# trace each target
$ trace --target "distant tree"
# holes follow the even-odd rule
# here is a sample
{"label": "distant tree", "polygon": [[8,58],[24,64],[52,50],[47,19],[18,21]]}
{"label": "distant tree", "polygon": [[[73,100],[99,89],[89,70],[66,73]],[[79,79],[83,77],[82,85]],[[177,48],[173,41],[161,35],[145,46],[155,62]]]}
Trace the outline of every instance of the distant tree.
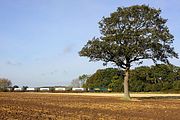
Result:
{"label": "distant tree", "polygon": [[73,79],[71,82],[71,85],[69,86],[76,88],[80,88],[81,86],[79,78],[75,78],[77,79]]}
{"label": "distant tree", "polygon": [[128,84],[129,76],[129,72],[131,67],[133,63],[141,64],[143,59],[152,59],[156,64],[158,60],[159,61],[169,64],[168,58],[174,58],[172,57],[178,58],[178,54],[174,50],[174,49],[171,45],[173,42],[174,38],[172,34],[171,35],[168,28],[166,25],[167,19],[163,19],[160,15],[161,11],[160,9],[156,9],[145,5],[134,5],[136,6],[124,7],[120,7],[113,13],[111,13],[109,17],[103,17],[101,21],[99,22],[101,34],[103,34],[99,38],[95,38],[95,37],[91,40],[89,40],[79,53],[80,56],[90,57],[90,61],[105,61],[104,65],[110,62],[114,64],[120,68],[123,68],[125,73],[124,78],[124,99],[130,99]]}
{"label": "distant tree", "polygon": [[82,74],[84,75],[79,76],[80,86],[83,87],[84,87],[85,83],[86,83],[87,79],[90,79],[88,78],[92,75]]}
{"label": "distant tree", "polygon": [[19,86],[18,85],[14,85],[13,88],[19,88]]}
{"label": "distant tree", "polygon": [[11,81],[5,78],[0,78],[0,90],[5,90],[7,87],[11,87],[12,84]]}
{"label": "distant tree", "polygon": [[28,87],[29,86],[24,86],[22,88],[24,92]]}

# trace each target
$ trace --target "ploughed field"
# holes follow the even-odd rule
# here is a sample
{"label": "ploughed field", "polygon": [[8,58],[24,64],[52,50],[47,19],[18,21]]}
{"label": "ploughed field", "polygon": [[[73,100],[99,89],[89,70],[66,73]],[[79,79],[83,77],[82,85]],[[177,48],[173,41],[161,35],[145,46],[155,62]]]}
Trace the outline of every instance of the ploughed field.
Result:
{"label": "ploughed field", "polygon": [[92,95],[80,95],[76,94],[72,95],[68,94],[62,94],[40,93],[5,93],[1,92],[0,95],[0,120],[59,120],[89,120],[94,120],[98,119],[103,120],[142,120],[155,120],[180,120],[180,100],[179,96],[175,97],[141,97],[135,98],[131,101],[126,101],[122,100],[119,96],[110,96],[109,94],[100,96]]}

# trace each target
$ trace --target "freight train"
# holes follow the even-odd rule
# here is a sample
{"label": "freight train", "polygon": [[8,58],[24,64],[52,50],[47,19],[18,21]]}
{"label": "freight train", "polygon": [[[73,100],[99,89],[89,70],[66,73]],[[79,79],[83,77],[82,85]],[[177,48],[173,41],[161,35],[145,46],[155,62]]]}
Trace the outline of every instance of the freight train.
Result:
{"label": "freight train", "polygon": [[69,87],[39,87],[37,88],[7,88],[6,91],[11,92],[112,92],[112,89],[108,88],[75,88],[71,87],[73,88]]}

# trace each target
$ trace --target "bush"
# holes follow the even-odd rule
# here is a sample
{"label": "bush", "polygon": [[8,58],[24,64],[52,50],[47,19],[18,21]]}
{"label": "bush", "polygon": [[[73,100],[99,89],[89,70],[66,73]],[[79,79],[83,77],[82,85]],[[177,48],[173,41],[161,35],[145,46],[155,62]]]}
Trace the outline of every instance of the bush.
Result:
{"label": "bush", "polygon": [[161,83],[151,84],[148,83],[146,84],[145,85],[144,91],[147,92],[154,92],[161,91],[162,87],[162,84]]}
{"label": "bush", "polygon": [[135,92],[140,92],[144,91],[145,83],[143,81],[137,80],[138,81],[133,80],[129,82],[131,83],[130,84],[129,87],[130,85],[129,90]]}
{"label": "bush", "polygon": [[174,90],[180,90],[180,80],[176,80],[178,81],[174,81],[172,85]]}
{"label": "bush", "polygon": [[172,83],[166,82],[163,83],[162,91],[166,91],[167,90],[172,89],[173,86]]}

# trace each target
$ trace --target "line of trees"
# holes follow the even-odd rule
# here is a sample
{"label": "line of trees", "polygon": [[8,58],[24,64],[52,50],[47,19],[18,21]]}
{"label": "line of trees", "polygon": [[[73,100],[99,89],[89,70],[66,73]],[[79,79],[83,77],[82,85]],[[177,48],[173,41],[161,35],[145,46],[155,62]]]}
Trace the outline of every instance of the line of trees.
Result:
{"label": "line of trees", "polygon": [[[172,65],[158,64],[158,65],[147,67],[149,66],[142,66],[131,70],[130,73],[131,73],[129,79],[130,83],[129,86],[129,90],[132,92],[146,92],[165,91],[180,91],[180,67],[179,67]],[[86,82],[83,86],[83,87],[88,88],[102,87],[107,88],[113,88],[111,89],[115,92],[123,92],[124,88],[123,84],[124,80],[124,72],[123,70],[119,70],[115,68],[109,68],[105,69],[101,69],[96,71],[92,76],[88,78]]]}

